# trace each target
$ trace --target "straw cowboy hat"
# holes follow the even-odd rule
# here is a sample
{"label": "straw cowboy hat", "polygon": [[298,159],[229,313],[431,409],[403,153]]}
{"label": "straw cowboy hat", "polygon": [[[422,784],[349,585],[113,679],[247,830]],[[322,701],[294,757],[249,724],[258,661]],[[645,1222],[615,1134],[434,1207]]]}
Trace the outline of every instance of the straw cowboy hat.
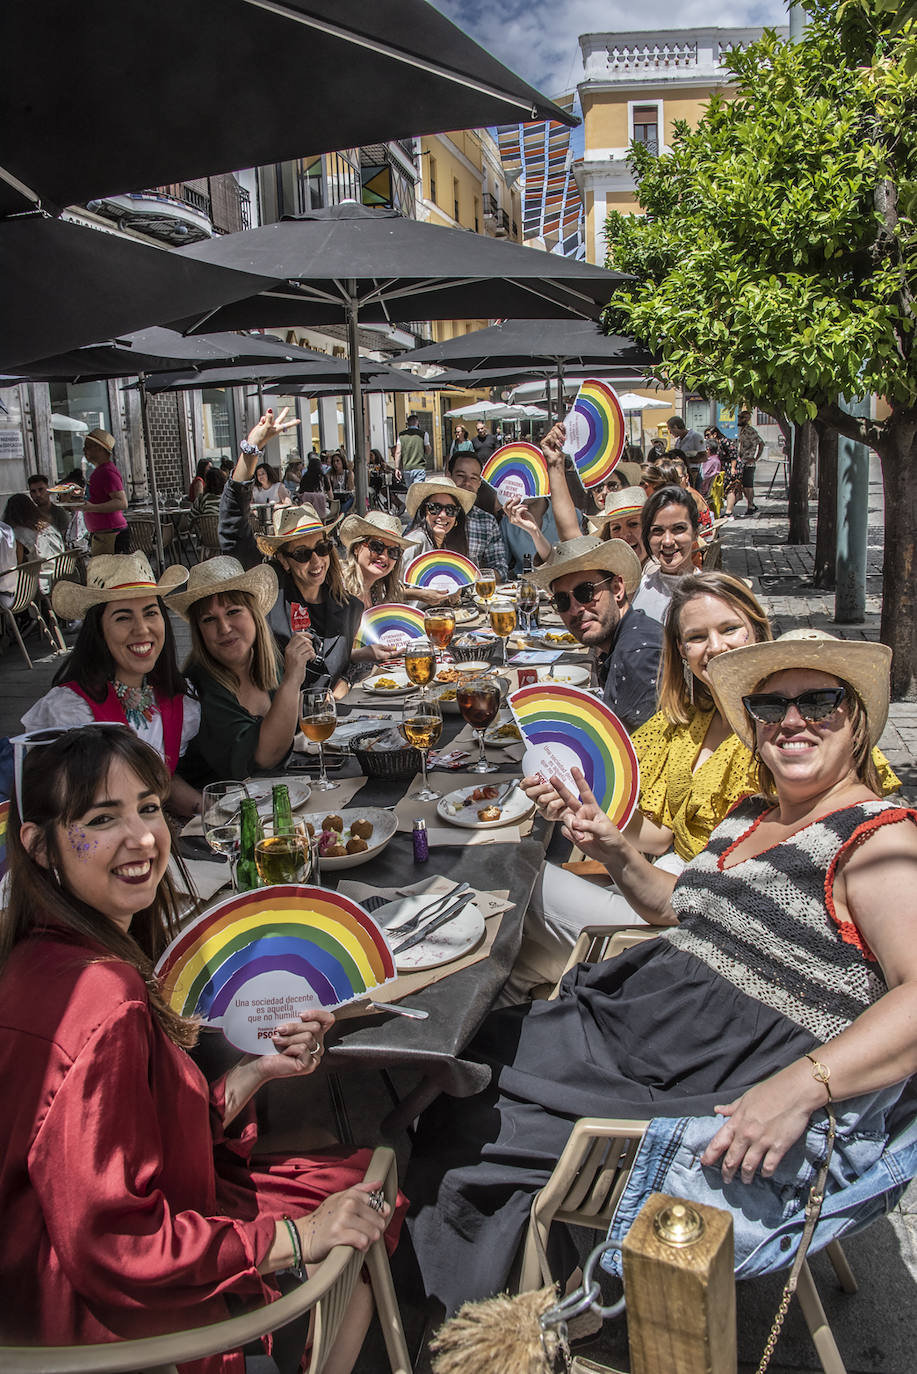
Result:
{"label": "straw cowboy hat", "polygon": [[339,533],[340,540],[348,552],[355,543],[381,536],[402,549],[412,546],[410,541],[404,538],[401,532],[401,522],[397,516],[377,511],[369,511],[365,516],[349,515],[342,522]]}
{"label": "straw cowboy hat", "polygon": [[817,670],[834,676],[854,689],[866,709],[870,744],[874,745],[882,733],[888,716],[891,649],[882,644],[860,641],[839,640],[821,629],[792,630],[773,641],[745,646],[717,656],[708,664],[708,675],[721,712],[740,739],[752,750],[755,744],[754,726],[744,709],[742,697],[756,691],[765,679],[783,670],[805,668]]}
{"label": "straw cowboy hat", "polygon": [[634,515],[640,515],[647,500],[646,492],[642,487],[636,485],[608,493],[603,509],[590,522],[590,531],[601,535],[608,523],[613,519],[622,519]]}
{"label": "straw cowboy hat", "polygon": [[408,517],[413,518],[425,499],[434,495],[445,495],[458,502],[466,515],[475,502],[475,493],[460,487],[448,477],[438,476],[414,483],[409,487],[406,497],[406,508]]}
{"label": "straw cowboy hat", "polygon": [[619,575],[623,579],[628,599],[634,594],[641,577],[640,563],[630,546],[621,539],[604,540],[594,535],[585,535],[556,544],[545,562],[530,574],[530,579],[541,587],[548,587],[556,580],[570,573],[599,570]]}
{"label": "straw cowboy hat", "polygon": [[275,603],[278,593],[278,581],[274,570],[267,564],[260,564],[246,571],[236,558],[221,555],[194,566],[191,571],[186,589],[170,599],[168,605],[186,620],[191,604],[217,594],[235,590],[241,590],[252,594],[261,613],[267,615]]}
{"label": "straw cowboy hat", "polygon": [[146,555],[138,552],[124,555],[100,555],[89,559],[86,572],[87,582],[86,586],[68,581],[57,582],[52,591],[51,597],[54,613],[66,620],[80,620],[91,607],[98,604],[124,600],[164,596],[187,581],[189,572],[176,564],[166,568],[161,579],[157,583]]}
{"label": "straw cowboy hat", "polygon": [[642,468],[639,462],[628,460],[624,460],[618,462],[614,470],[615,473],[620,473],[627,481],[628,486],[635,487],[638,485],[642,475]]}
{"label": "straw cowboy hat", "polygon": [[297,539],[317,534],[323,537],[333,529],[337,521],[324,524],[315,509],[309,503],[301,506],[291,505],[275,508],[273,515],[274,535],[256,535],[256,542],[259,549],[267,555],[271,555],[285,544]]}

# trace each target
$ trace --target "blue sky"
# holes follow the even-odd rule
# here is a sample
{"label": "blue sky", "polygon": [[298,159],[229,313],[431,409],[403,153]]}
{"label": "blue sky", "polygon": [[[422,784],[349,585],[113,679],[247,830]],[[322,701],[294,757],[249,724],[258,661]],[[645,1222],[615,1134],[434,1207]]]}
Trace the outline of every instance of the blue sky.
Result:
{"label": "blue sky", "polygon": [[550,96],[570,90],[582,76],[578,40],[580,33],[717,25],[725,27],[787,23],[787,7],[778,0],[646,0],[638,8],[621,0],[495,0],[433,0],[434,5],[501,61]]}

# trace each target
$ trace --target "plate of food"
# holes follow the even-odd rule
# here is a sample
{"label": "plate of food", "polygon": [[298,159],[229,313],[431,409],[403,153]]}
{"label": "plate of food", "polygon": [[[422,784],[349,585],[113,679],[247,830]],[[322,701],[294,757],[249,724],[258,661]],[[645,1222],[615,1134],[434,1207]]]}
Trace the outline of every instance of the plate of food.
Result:
{"label": "plate of food", "polygon": [[455,620],[457,625],[467,625],[479,619],[480,617],[480,611],[477,607],[461,606],[454,608]]}
{"label": "plate of food", "polygon": [[483,674],[490,674],[493,669],[493,665],[486,661],[469,660],[449,665],[439,669],[435,675],[434,682],[438,684],[454,684],[468,677]]}
{"label": "plate of food", "polygon": [[[453,918],[418,944],[394,956],[397,971],[406,973],[431,969],[454,961],[473,951],[485,937],[485,918],[472,900],[467,905]],[[383,930],[391,946],[397,946],[400,938],[397,930],[388,931],[387,918],[402,927],[418,911],[431,903],[429,893],[395,901],[373,911],[373,918]]]}
{"label": "plate of food", "polygon": [[523,742],[521,733],[515,721],[511,718],[503,721],[499,721],[488,728],[484,734],[485,745],[495,747],[506,748]]}
{"label": "plate of food", "polygon": [[551,628],[538,631],[538,639],[547,646],[554,647],[569,648],[576,647],[580,643],[572,633],[563,629],[557,630]]}
{"label": "plate of food", "polygon": [[386,847],[397,829],[397,819],[393,811],[370,807],[357,807],[334,811],[307,813],[300,818],[311,835],[319,838],[319,869],[331,871],[359,866],[373,859]]}
{"label": "plate of food", "polygon": [[591,678],[591,669],[579,665],[566,663],[557,663],[550,666],[541,666],[537,668],[539,682],[554,682],[576,687],[584,687],[589,685]]}
{"label": "plate of food", "polygon": [[515,784],[507,791],[507,785],[488,784],[461,788],[447,794],[438,801],[436,810],[439,817],[456,826],[473,829],[492,829],[516,823],[528,816],[534,809],[534,805]]}
{"label": "plate of food", "polygon": [[362,689],[379,697],[388,696],[395,696],[413,691],[418,690],[408,677],[406,672],[402,669],[392,668],[385,668],[381,673],[362,681],[359,685]]}
{"label": "plate of food", "polygon": [[273,800],[272,792],[275,784],[287,785],[292,809],[295,811],[305,805],[311,794],[311,789],[308,783],[284,775],[275,777],[257,777],[249,780],[245,784],[249,797],[256,801],[259,817],[266,820],[272,816]]}

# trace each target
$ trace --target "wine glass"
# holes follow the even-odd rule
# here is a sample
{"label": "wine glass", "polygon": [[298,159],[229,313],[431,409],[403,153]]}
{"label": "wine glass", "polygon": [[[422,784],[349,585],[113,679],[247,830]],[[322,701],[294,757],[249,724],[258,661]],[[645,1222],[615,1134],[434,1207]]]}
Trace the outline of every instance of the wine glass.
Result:
{"label": "wine glass", "polygon": [[273,833],[274,827],[269,823],[264,824],[264,837],[255,844],[255,862],[262,885],[290,884],[303,885],[308,881],[311,869],[311,852],[308,835],[303,829],[277,835]]}
{"label": "wine glass", "polygon": [[326,791],[335,789],[339,784],[327,778],[323,748],[324,743],[334,731],[337,721],[336,700],[331,690],[313,690],[302,690],[300,698],[300,724],[302,732],[308,740],[318,743],[320,770],[319,776],[313,785],[317,790]]}
{"label": "wine glass", "polygon": [[480,568],[475,583],[475,590],[479,598],[488,605],[495,595],[497,582],[496,571],[491,568]]}
{"label": "wine glass", "polygon": [[532,582],[523,578],[519,582],[517,594],[517,608],[526,618],[526,631],[530,632],[532,628],[532,617],[538,605],[539,593],[537,586]]}
{"label": "wine glass", "polygon": [[499,771],[497,765],[488,762],[485,754],[484,731],[495,719],[499,711],[501,698],[499,685],[491,678],[472,678],[461,683],[457,690],[457,703],[462,716],[475,732],[479,746],[479,759],[468,771],[475,773],[487,773]]}
{"label": "wine glass", "polygon": [[229,860],[231,881],[235,890],[235,867],[241,843],[241,801],[250,795],[244,783],[236,780],[225,780],[207,784],[202,790],[201,822],[205,837],[209,846],[213,851],[227,856]]}
{"label": "wine glass", "polygon": [[424,615],[424,626],[427,636],[439,652],[437,656],[440,662],[447,662],[450,658],[444,653],[454,634],[456,622],[454,609],[447,606],[439,606],[427,610]]}
{"label": "wine glass", "polygon": [[417,638],[410,641],[405,647],[405,671],[411,682],[420,687],[422,697],[426,695],[426,687],[433,679],[436,669],[436,659],[434,647],[428,638]]}
{"label": "wine glass", "polygon": [[491,627],[495,634],[499,636],[501,643],[501,666],[506,666],[506,640],[515,627],[516,623],[516,611],[513,605],[507,602],[495,602],[489,609],[489,618]]}
{"label": "wine glass", "polygon": [[406,741],[420,752],[422,776],[420,789],[410,794],[413,799],[436,800],[442,795],[427,784],[427,751],[438,742],[442,732],[443,723],[440,703],[435,697],[422,696],[404,704],[400,730]]}

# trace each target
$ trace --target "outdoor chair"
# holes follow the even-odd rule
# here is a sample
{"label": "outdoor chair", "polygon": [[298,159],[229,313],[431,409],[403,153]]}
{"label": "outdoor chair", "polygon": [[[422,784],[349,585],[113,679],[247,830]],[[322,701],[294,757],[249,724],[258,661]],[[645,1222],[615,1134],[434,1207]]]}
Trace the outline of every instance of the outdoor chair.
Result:
{"label": "outdoor chair", "polygon": [[32,560],[18,565],[16,569],[16,582],[11,604],[1,608],[3,621],[17,643],[26,665],[30,670],[34,666],[26,648],[16,617],[24,612],[29,612],[55,651],[66,648],[58,627],[59,642],[56,642],[42,613],[39,574],[43,566],[43,560]]}
{"label": "outdoor chair", "polygon": [[214,514],[194,516],[191,528],[198,541],[200,561],[205,561],[220,554],[220,548],[218,532],[218,515]]}
{"label": "outdoor chair", "polygon": [[[130,552],[143,552],[151,562],[158,561],[155,534],[155,521],[151,518],[128,516],[128,525],[130,536]],[[174,535],[174,528],[171,522],[163,521],[161,526],[163,550],[165,554],[172,542]],[[163,569],[159,568],[159,574],[161,577]]]}
{"label": "outdoor chair", "polygon": [[[520,1253],[516,1292],[527,1292],[557,1281],[550,1271],[547,1253],[550,1230],[555,1222],[607,1233],[649,1121],[608,1118],[582,1118],[577,1121],[547,1184],[533,1197],[529,1223]],[[584,927],[550,998],[556,998],[563,976],[579,963],[611,959],[633,945],[659,937],[659,930],[643,927],[603,927],[599,925]],[[824,1374],[848,1374],[806,1260],[800,1272],[796,1294]],[[843,1291],[853,1295],[858,1287],[839,1240],[834,1240],[824,1247]]]}
{"label": "outdoor chair", "polygon": [[189,567],[198,560],[192,537],[192,516],[190,511],[183,511],[176,516],[174,523],[174,537],[172,541],[172,551],[182,563]]}
{"label": "outdoor chair", "polygon": [[[364,1254],[347,1246],[337,1246],[304,1283],[275,1301],[252,1312],[201,1328],[129,1341],[75,1347],[0,1347],[0,1366],[6,1374],[120,1374],[129,1371],[144,1371],[148,1374],[178,1374],[175,1366],[210,1355],[239,1349],[310,1311],[314,1314],[307,1368],[309,1374],[322,1374],[364,1263],[367,1267],[392,1374],[410,1374],[411,1366],[383,1239],[378,1241]],[[382,1146],[374,1151],[365,1179],[382,1182],[386,1200],[393,1206],[398,1191],[394,1151]]]}

